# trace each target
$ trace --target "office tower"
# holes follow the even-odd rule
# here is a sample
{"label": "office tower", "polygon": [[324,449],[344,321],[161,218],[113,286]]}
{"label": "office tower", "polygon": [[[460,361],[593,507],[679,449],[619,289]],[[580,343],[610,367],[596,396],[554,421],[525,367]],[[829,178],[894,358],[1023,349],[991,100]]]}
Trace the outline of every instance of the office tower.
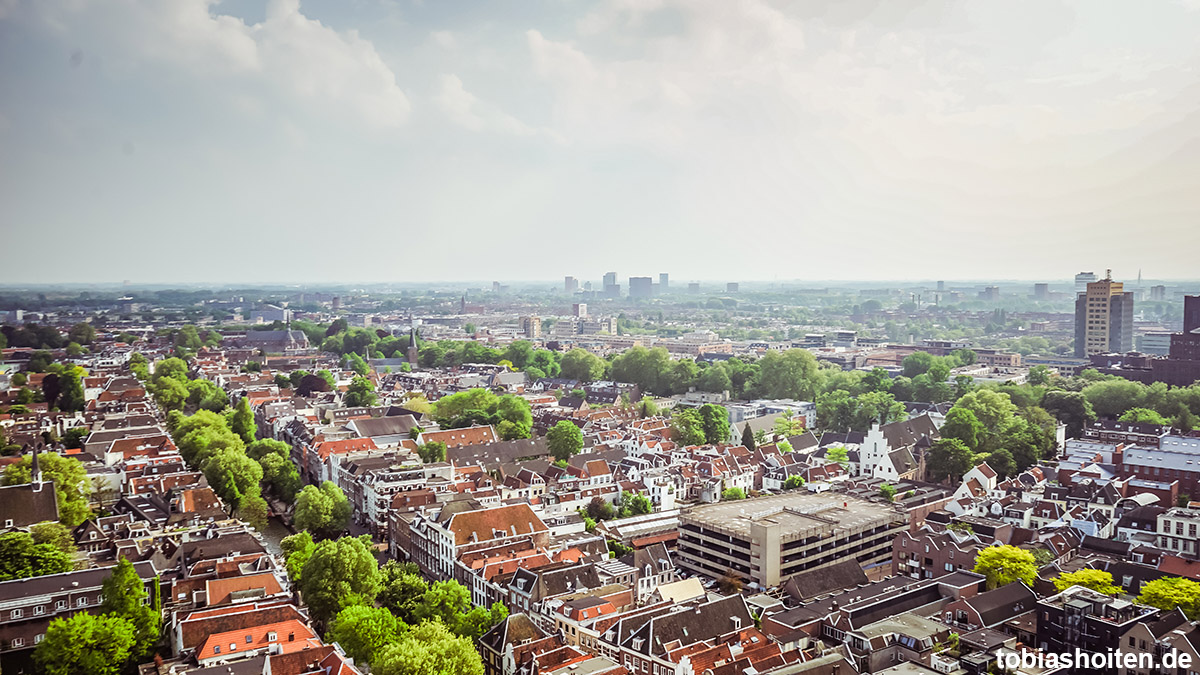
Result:
{"label": "office tower", "polygon": [[611,271],[605,273],[603,277],[603,283],[604,287],[607,287],[616,285],[616,273]]}
{"label": "office tower", "polygon": [[566,276],[564,279],[564,292],[569,295],[572,295],[579,290],[579,282],[574,276]]}
{"label": "office tower", "polygon": [[668,292],[669,288],[669,274],[665,273],[659,273],[659,292],[664,294]]}
{"label": "office tower", "polygon": [[697,282],[690,282],[688,285],[688,293],[694,295],[700,293],[700,284]]}
{"label": "office tower", "polygon": [[1034,298],[1040,300],[1049,299],[1049,283],[1036,283],[1034,286]]}
{"label": "office tower", "polygon": [[1193,296],[1184,296],[1184,333],[1190,333],[1200,328],[1200,294]]}
{"label": "office tower", "polygon": [[940,292],[944,292],[945,290],[945,281],[938,281],[937,284],[937,291]]}
{"label": "office tower", "polygon": [[540,317],[536,316],[527,316],[521,318],[521,327],[525,337],[532,339],[538,339],[542,337],[542,323]]}
{"label": "office tower", "polygon": [[1086,358],[1096,354],[1130,352],[1133,348],[1133,292],[1125,292],[1123,283],[1112,281],[1110,270],[1105,279],[1088,283],[1083,294],[1076,298],[1075,354],[1077,358]]}
{"label": "office tower", "polygon": [[728,282],[726,286],[726,293],[739,293],[739,284],[736,282]]}
{"label": "office tower", "polygon": [[1097,281],[1097,276],[1092,272],[1081,272],[1075,276],[1075,290],[1077,294],[1086,292],[1088,284]]}
{"label": "office tower", "polygon": [[653,279],[650,277],[631,277],[628,279],[629,285],[629,298],[650,297],[653,295]]}
{"label": "office tower", "polygon": [[587,317],[587,303],[575,303],[573,306],[573,316],[579,318],[583,318]]}
{"label": "office tower", "polygon": [[616,273],[611,271],[604,274],[602,286],[602,292],[604,297],[609,298],[620,298],[620,287],[617,283],[616,278]]}
{"label": "office tower", "polygon": [[1166,289],[1165,285],[1158,285],[1150,287],[1150,299],[1153,301],[1157,301],[1161,302],[1166,300]]}
{"label": "office tower", "polygon": [[979,292],[978,296],[980,300],[990,301],[993,302],[998,301],[1000,297],[999,288],[995,286],[989,286]]}

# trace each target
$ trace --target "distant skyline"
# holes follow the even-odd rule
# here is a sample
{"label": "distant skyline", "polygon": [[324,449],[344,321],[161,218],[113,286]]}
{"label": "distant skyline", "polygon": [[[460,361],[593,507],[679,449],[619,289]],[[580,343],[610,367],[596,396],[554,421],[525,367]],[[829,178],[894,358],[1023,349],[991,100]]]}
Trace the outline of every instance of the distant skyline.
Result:
{"label": "distant skyline", "polygon": [[1196,280],[1200,269],[1200,0],[955,2],[866,0],[534,0],[508,4],[414,0],[0,0],[0,284],[119,282],[204,285],[426,283],[529,277],[599,279],[603,271],[690,280],[795,283],[898,281],[909,279],[1066,281],[1079,271],[1113,270],[1117,279]]}

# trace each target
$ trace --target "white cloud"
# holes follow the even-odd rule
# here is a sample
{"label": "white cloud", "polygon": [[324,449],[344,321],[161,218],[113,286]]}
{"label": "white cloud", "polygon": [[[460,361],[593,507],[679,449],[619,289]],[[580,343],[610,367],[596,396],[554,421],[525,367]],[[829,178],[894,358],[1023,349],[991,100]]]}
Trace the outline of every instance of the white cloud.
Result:
{"label": "white cloud", "polygon": [[478,132],[486,130],[518,135],[533,135],[535,131],[523,123],[492,105],[481,102],[476,96],[466,90],[460,78],[452,73],[441,77],[438,91],[434,97],[435,104],[456,124],[471,131]]}
{"label": "white cloud", "polygon": [[264,22],[251,25],[236,17],[220,13],[220,5],[213,0],[117,0],[109,3],[98,0],[40,0],[24,6],[65,43],[79,46],[86,55],[99,58],[113,75],[135,77],[147,71],[165,68],[183,69],[188,75],[202,80],[247,79],[296,103],[335,117],[351,112],[355,124],[364,123],[372,128],[387,129],[403,125],[410,112],[410,103],[390,68],[382,60],[372,44],[353,30],[340,32],[304,15],[297,0],[269,0]]}

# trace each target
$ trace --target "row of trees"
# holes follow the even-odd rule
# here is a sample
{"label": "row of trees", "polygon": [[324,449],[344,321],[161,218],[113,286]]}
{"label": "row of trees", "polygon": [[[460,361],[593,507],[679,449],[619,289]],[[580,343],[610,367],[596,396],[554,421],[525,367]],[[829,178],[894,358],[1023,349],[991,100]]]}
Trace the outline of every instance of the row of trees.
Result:
{"label": "row of trees", "polygon": [[174,409],[167,417],[167,425],[184,460],[203,472],[209,484],[230,510],[257,526],[265,525],[268,509],[261,492],[264,485],[279,499],[290,502],[301,484],[299,474],[290,459],[290,445],[270,439],[255,439],[257,428],[247,400],[243,399],[224,415],[200,409],[189,417]]}
{"label": "row of trees", "polygon": [[326,628],[326,640],[339,643],[356,662],[370,664],[372,672],[384,675],[416,675],[431,672],[482,675],[484,666],[473,644],[483,633],[507,617],[507,609],[498,602],[490,608],[473,607],[468,589],[455,581],[427,583],[414,565],[391,561],[380,568],[375,558],[370,537],[331,539],[317,542],[306,531],[283,540],[288,574],[304,596],[317,626]]}
{"label": "row of trees", "polygon": [[182,358],[172,357],[158,362],[152,375],[148,371],[148,367],[142,354],[134,354],[131,358],[130,367],[132,372],[145,382],[147,390],[154,398],[159,407],[164,411],[203,410],[218,413],[227,409],[229,404],[228,398],[224,391],[208,380],[190,378],[188,364]]}

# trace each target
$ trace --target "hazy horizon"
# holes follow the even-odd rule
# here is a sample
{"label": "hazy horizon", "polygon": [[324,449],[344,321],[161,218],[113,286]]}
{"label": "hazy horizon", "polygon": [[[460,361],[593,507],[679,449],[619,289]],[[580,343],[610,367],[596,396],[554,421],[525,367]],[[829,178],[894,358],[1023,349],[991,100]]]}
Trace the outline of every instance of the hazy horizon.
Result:
{"label": "hazy horizon", "polygon": [[1200,0],[1139,4],[1083,1],[965,2],[858,0],[596,0],[578,3],[540,0],[505,5],[394,0],[171,0],[0,0],[0,232],[6,253],[0,284],[271,285],[435,284],[535,276],[597,280],[604,271],[692,280],[814,284],[919,280],[1066,282],[1080,270],[1121,279],[1188,280],[1200,273]]}

